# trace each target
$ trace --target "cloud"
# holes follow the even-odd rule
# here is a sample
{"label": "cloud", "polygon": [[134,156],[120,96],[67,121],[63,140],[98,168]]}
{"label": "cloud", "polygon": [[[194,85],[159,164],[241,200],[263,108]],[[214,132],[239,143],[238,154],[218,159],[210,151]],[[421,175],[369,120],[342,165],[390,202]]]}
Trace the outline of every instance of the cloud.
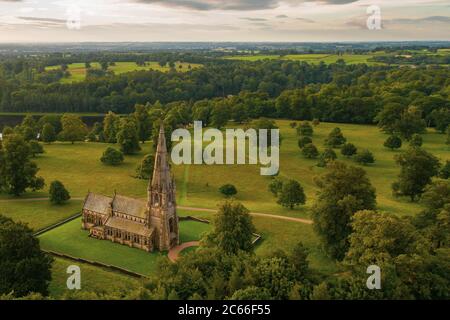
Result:
{"label": "cloud", "polygon": [[19,16],[18,19],[30,22],[34,25],[49,26],[54,26],[66,24],[67,21],[63,19],[47,18],[34,17],[24,16]]}
{"label": "cloud", "polygon": [[256,21],[267,21],[267,19],[261,18],[255,18],[247,17],[243,17],[239,19],[244,20],[246,20],[255,22]]}
{"label": "cloud", "polygon": [[298,17],[298,18],[295,19],[303,22],[311,23],[315,23],[315,21],[311,19]]}
{"label": "cloud", "polygon": [[276,18],[283,19],[288,18],[288,16],[283,14],[281,15],[276,16]]}
{"label": "cloud", "polygon": [[412,19],[414,18],[399,18],[387,20],[385,20],[386,23],[393,24],[414,24],[423,22],[436,23],[443,23],[445,24],[450,23],[450,17],[446,16],[430,16],[428,17]]}
{"label": "cloud", "polygon": [[139,2],[144,3],[155,4],[159,4],[170,7],[181,7],[196,10],[208,11],[209,10],[258,10],[269,9],[274,8],[278,6],[278,0],[230,0],[226,1],[218,0],[136,0]]}

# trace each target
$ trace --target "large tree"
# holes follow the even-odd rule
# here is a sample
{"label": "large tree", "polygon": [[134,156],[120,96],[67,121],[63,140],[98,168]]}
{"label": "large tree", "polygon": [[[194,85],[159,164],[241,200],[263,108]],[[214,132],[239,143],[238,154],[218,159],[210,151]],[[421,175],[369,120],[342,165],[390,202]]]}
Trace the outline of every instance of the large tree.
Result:
{"label": "large tree", "polygon": [[117,141],[117,134],[119,129],[120,117],[114,113],[110,111],[105,117],[103,121],[103,135],[105,142],[110,143],[116,143]]}
{"label": "large tree", "polygon": [[152,121],[148,111],[148,107],[143,105],[137,104],[135,107],[135,111],[133,115],[138,125],[138,133],[140,141],[143,143],[150,138],[152,131]]}
{"label": "large tree", "polygon": [[132,154],[136,153],[141,150],[139,143],[138,129],[134,118],[129,117],[125,117],[120,119],[119,130],[117,134],[117,141],[120,145],[121,151],[125,154]]}
{"label": "large tree", "polygon": [[348,237],[351,232],[351,218],[355,212],[366,209],[373,210],[376,205],[376,196],[375,191],[368,178],[365,171],[361,168],[350,166],[338,161],[330,162],[328,167],[329,171],[316,179],[316,183],[319,188],[316,200],[312,208],[312,215],[314,222],[314,229],[319,236],[326,250],[331,257],[341,260],[344,256],[349,246]]}
{"label": "large tree", "polygon": [[62,126],[62,130],[58,136],[60,140],[65,141],[70,141],[73,145],[75,141],[84,141],[85,138],[88,132],[87,126],[78,115],[70,114],[64,114],[61,119]]}
{"label": "large tree", "polygon": [[395,157],[396,163],[401,166],[401,171],[399,175],[399,180],[392,185],[394,194],[398,196],[409,196],[413,202],[423,193],[425,186],[431,182],[431,178],[435,176],[439,173],[440,163],[436,157],[419,147],[411,147],[405,152]]}
{"label": "large tree", "polygon": [[227,253],[234,254],[241,250],[246,251],[252,251],[252,241],[255,228],[252,222],[252,219],[247,208],[246,208],[240,203],[232,201],[225,201],[220,207],[218,212],[214,218],[213,223],[213,228],[202,240],[203,243],[209,246],[215,246]]}
{"label": "large tree", "polygon": [[4,190],[10,194],[18,196],[23,193],[30,187],[33,191],[44,188],[44,180],[36,175],[39,169],[35,163],[30,160],[32,155],[30,145],[25,141],[21,135],[16,135],[8,135],[0,146],[0,189]]}
{"label": "large tree", "polygon": [[39,240],[34,237],[32,230],[22,223],[15,223],[10,219],[0,215],[0,272],[1,276],[0,287],[0,294],[7,294],[11,293],[17,297],[21,297],[33,292],[48,295],[48,286],[51,279],[51,266],[53,259],[40,250]]}
{"label": "large tree", "polygon": [[303,189],[299,182],[294,180],[290,180],[282,184],[281,190],[278,194],[278,199],[277,203],[285,207],[292,209],[296,206],[306,203],[306,197]]}

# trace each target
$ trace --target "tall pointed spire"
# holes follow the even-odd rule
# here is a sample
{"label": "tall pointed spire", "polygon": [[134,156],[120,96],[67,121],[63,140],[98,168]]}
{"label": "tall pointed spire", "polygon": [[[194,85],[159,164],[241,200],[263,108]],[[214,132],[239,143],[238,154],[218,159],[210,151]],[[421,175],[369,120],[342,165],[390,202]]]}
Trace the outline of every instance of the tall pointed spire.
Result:
{"label": "tall pointed spire", "polygon": [[155,158],[155,162],[153,174],[151,182],[149,183],[148,194],[148,203],[149,207],[155,206],[166,207],[175,205],[175,198],[174,191],[175,187],[173,181],[170,171],[169,162],[164,129],[163,125],[161,124]]}

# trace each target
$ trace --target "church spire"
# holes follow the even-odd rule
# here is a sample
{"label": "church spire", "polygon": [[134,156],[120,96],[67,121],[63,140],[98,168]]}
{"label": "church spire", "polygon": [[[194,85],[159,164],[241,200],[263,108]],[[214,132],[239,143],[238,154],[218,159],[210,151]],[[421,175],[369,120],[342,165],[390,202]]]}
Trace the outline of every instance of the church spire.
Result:
{"label": "church spire", "polygon": [[153,174],[151,183],[149,185],[149,201],[152,205],[165,206],[173,204],[174,196],[174,188],[172,178],[170,171],[167,148],[166,143],[165,132],[162,123],[159,132],[158,143],[155,156],[155,162]]}

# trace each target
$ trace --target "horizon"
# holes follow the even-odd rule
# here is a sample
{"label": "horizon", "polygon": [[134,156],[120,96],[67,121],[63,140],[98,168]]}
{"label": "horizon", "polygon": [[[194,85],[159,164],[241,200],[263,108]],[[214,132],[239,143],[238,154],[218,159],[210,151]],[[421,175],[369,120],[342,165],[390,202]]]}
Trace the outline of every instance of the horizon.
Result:
{"label": "horizon", "polygon": [[[395,3],[387,0],[266,0],[262,1],[244,0],[223,1],[213,0],[194,0],[190,1],[178,0],[77,0],[0,0],[0,43],[69,43],[168,42],[249,42],[253,43],[350,42],[425,41],[450,41],[448,30],[450,26],[450,6],[446,0],[407,0]],[[379,25],[369,30],[368,20],[375,16],[379,17]]]}

